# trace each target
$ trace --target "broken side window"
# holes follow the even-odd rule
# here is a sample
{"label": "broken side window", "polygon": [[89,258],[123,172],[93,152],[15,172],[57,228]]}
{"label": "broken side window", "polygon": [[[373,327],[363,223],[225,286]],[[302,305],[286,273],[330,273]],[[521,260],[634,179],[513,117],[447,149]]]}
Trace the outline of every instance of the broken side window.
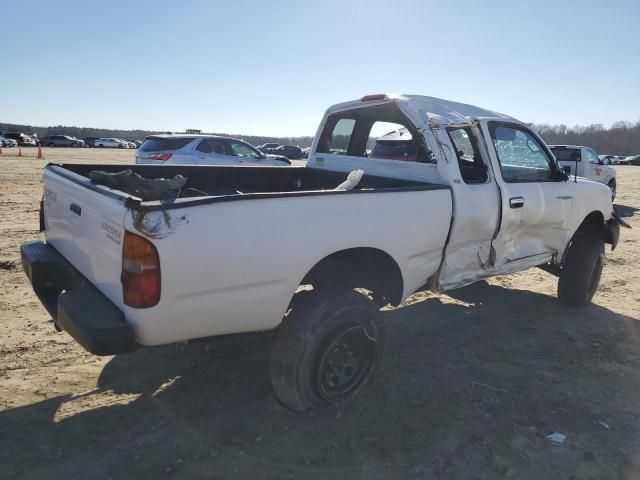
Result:
{"label": "broken side window", "polygon": [[487,181],[487,170],[476,143],[474,135],[469,127],[451,128],[447,130],[457,158],[462,179],[466,183],[483,183]]}

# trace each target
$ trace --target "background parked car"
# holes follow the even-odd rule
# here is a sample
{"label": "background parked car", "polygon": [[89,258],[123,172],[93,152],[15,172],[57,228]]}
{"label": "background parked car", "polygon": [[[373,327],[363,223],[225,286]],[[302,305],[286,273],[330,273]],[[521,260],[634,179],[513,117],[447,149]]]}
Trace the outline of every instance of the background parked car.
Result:
{"label": "background parked car", "polygon": [[248,143],[238,139],[208,135],[154,135],[146,138],[144,143],[139,147],[136,153],[136,164],[194,164],[217,165],[259,165],[282,166],[290,165],[290,161],[285,158],[266,155]]}
{"label": "background parked car", "polygon": [[272,151],[280,146],[278,143],[265,143],[261,145],[256,147],[257,149],[266,154],[272,152]]}
{"label": "background parked car", "polygon": [[604,164],[611,164],[615,165],[624,164],[625,160],[625,156],[607,155],[601,155],[597,156],[602,160],[603,160]]}
{"label": "background parked car", "polygon": [[87,147],[95,147],[95,141],[99,139],[99,137],[94,137],[88,136],[90,137],[85,137],[82,139]]}
{"label": "background parked car", "polygon": [[286,145],[282,145],[270,151],[272,154],[277,155],[283,156],[289,159],[302,159],[302,151],[299,146]]}
{"label": "background parked car", "polygon": [[19,143],[15,140],[10,138],[7,138],[2,135],[0,135],[0,146],[3,147],[17,147]]}
{"label": "background parked car", "polygon": [[625,158],[626,162],[630,165],[640,165],[640,155],[636,155],[634,156],[629,156]]}
{"label": "background parked car", "polygon": [[122,140],[115,138],[98,138],[94,143],[95,147],[102,148],[128,148],[128,143]]}
{"label": "background parked car", "polygon": [[63,135],[51,135],[46,137],[41,140],[42,145],[50,147],[84,147],[85,143],[84,141],[74,137]]}
{"label": "background parked car", "polygon": [[36,141],[30,136],[26,134],[19,132],[10,132],[2,134],[4,137],[13,139],[17,142],[19,146],[36,146]]}

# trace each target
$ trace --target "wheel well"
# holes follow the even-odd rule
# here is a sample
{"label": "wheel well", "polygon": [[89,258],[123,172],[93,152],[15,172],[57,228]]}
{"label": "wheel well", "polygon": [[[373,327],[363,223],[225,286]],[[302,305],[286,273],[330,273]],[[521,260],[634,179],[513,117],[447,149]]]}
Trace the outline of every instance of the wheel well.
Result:
{"label": "wheel well", "polygon": [[601,234],[603,230],[604,226],[604,218],[603,214],[599,211],[593,211],[587,215],[575,233],[582,233],[580,234],[590,233]]}
{"label": "wheel well", "polygon": [[319,262],[307,273],[300,285],[312,285],[314,289],[331,288],[363,288],[374,293],[374,297],[379,305],[384,306],[387,302],[397,306],[402,301],[403,287],[403,278],[399,267],[393,258],[384,251],[373,248],[360,247],[338,251],[326,257]]}

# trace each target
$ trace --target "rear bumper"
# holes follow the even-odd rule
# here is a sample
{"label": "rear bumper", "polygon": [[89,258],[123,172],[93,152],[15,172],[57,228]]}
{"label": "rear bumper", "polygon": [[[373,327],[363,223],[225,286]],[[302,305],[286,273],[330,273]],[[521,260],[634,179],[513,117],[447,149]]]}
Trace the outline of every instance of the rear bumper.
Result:
{"label": "rear bumper", "polygon": [[126,321],[122,312],[83,276],[61,255],[52,246],[40,241],[34,241],[21,244],[21,256],[23,268],[36,294],[52,317],[56,327],[63,329],[88,351],[97,355],[111,355],[132,352],[138,347],[132,327]]}

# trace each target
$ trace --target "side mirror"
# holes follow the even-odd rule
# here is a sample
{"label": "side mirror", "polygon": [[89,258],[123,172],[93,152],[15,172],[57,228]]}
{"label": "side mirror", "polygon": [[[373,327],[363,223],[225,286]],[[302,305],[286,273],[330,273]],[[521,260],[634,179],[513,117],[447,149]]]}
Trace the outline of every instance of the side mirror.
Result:
{"label": "side mirror", "polygon": [[564,166],[563,168],[562,166],[562,170],[566,175],[570,175],[571,173],[571,167],[569,166]]}

